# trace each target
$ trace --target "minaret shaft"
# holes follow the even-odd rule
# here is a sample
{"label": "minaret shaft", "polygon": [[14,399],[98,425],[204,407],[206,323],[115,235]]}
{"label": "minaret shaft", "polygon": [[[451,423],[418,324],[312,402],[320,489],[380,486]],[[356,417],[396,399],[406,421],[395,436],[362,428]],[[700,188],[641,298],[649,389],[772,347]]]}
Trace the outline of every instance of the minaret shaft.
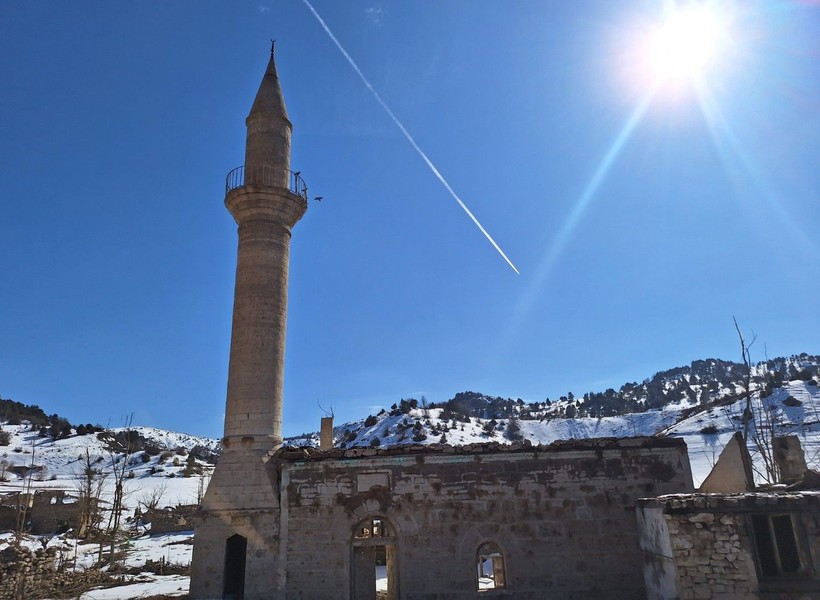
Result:
{"label": "minaret shaft", "polygon": [[281,443],[282,404],[276,400],[283,398],[283,376],[287,299],[287,287],[290,232],[276,223],[256,221],[240,225],[228,384],[225,429],[225,436],[273,436],[274,443]]}
{"label": "minaret shaft", "polygon": [[282,443],[282,411],[290,230],[295,218],[304,204],[304,200],[285,189],[254,191],[245,186],[230,193],[226,203],[238,222],[238,248],[225,423],[226,446],[230,447],[238,439],[268,445]]}

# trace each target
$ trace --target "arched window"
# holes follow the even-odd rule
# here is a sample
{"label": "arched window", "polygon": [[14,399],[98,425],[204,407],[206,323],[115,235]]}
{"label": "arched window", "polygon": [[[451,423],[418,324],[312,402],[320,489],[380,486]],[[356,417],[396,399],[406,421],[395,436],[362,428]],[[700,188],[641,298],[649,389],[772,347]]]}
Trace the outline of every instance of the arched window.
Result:
{"label": "arched window", "polygon": [[506,588],[506,580],[504,560],[503,554],[499,546],[493,542],[486,542],[479,546],[476,557],[477,574],[478,576],[477,587],[478,591],[483,591],[493,589]]}
{"label": "arched window", "polygon": [[352,556],[351,597],[356,600],[396,600],[398,596],[398,572],[396,558],[394,531],[387,521],[379,517],[372,517],[359,522],[354,529],[352,543]]}

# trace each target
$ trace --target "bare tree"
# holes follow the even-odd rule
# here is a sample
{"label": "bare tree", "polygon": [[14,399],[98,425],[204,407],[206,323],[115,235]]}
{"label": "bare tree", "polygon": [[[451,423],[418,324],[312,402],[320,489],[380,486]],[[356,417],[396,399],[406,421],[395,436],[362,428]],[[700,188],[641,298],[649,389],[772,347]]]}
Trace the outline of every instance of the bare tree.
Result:
{"label": "bare tree", "polygon": [[746,399],[742,418],[743,428],[743,438],[751,452],[755,453],[759,456],[762,463],[762,470],[756,464],[753,469],[762,479],[769,483],[776,483],[779,479],[779,469],[774,457],[773,438],[776,434],[776,420],[775,407],[767,405],[762,397],[761,390],[752,389],[752,364],[750,354],[750,349],[758,337],[752,331],[751,340],[747,341],[740,328],[735,317],[732,318],[739,338],[743,368],[743,375],[741,399]]}
{"label": "bare tree", "polygon": [[123,509],[124,491],[124,482],[130,458],[134,450],[133,429],[132,431],[133,417],[133,412],[124,419],[124,435],[123,452],[119,456],[112,448],[109,452],[111,460],[111,470],[114,480],[114,494],[112,503],[108,529],[109,534],[114,535],[119,528]]}
{"label": "bare tree", "polygon": [[735,317],[733,315],[733,322],[738,335],[741,349],[741,357],[743,365],[743,391],[741,395],[741,399],[745,399],[745,405],[743,415],[743,437],[748,443],[750,426],[754,418],[751,405],[753,393],[751,387],[752,369],[750,357],[750,349],[757,337],[752,332],[752,338],[750,342],[747,342],[739,326]]}
{"label": "bare tree", "polygon": [[23,534],[26,528],[27,522],[27,516],[29,505],[33,502],[32,481],[35,464],[35,447],[34,440],[32,440],[31,451],[31,459],[26,479],[26,492],[20,495],[18,502],[18,518],[16,534],[16,542],[18,545],[22,543]]}
{"label": "bare tree", "polygon": [[93,459],[88,448],[85,448],[85,456],[81,456],[81,465],[79,470],[74,473],[78,498],[79,514],[77,528],[77,538],[83,538],[92,530],[98,527],[102,518],[99,508],[101,495],[107,474],[102,469],[97,467],[99,461]]}
{"label": "bare tree", "polygon": [[150,510],[158,508],[167,489],[167,483],[163,482],[163,483],[144,493],[139,497],[138,504],[143,510]]}
{"label": "bare tree", "polygon": [[199,480],[197,490],[197,494],[196,503],[201,506],[207,486],[208,478],[206,479],[207,474],[204,470],[200,473]]}
{"label": "bare tree", "polygon": [[[109,563],[112,567],[116,560],[115,548],[120,528],[120,523],[124,506],[125,493],[124,484],[130,459],[135,447],[134,432],[132,428],[133,420],[133,412],[124,419],[124,441],[122,445],[122,453],[118,454],[113,447],[108,450],[111,462],[111,473],[114,479],[114,492],[107,531],[109,546]],[[100,546],[100,560],[102,557],[102,540]]]}

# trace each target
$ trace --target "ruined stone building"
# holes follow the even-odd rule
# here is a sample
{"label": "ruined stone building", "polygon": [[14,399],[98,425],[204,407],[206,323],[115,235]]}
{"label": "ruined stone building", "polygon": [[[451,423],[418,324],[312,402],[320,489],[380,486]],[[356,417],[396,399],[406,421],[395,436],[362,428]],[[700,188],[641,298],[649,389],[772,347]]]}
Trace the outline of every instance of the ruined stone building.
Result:
{"label": "ruined stone building", "polygon": [[820,598],[820,585],[815,568],[820,560],[820,494],[816,491],[790,491],[782,489],[731,494],[685,494],[638,500],[640,541],[644,558],[644,572],[648,598],[690,600],[700,598],[782,600],[810,600]]}
{"label": "ruined stone building", "polygon": [[78,527],[83,511],[82,504],[76,496],[65,490],[39,490],[29,493],[16,491],[0,495],[0,531],[15,531],[21,528],[25,531],[37,535],[57,532],[61,533],[71,528]]}
{"label": "ruined stone building", "polygon": [[[289,243],[292,229],[307,209],[307,190],[299,174],[289,170],[291,129],[272,54],[247,120],[246,164],[228,174],[225,203],[238,225],[238,249],[223,450],[196,521],[191,582],[191,598],[342,600],[346,599],[457,599],[477,598],[556,599],[719,598],[758,597],[758,579],[812,575],[818,548],[807,539],[818,534],[816,509],[795,538],[801,563],[795,572],[793,558],[776,558],[760,566],[761,545],[749,545],[749,538],[767,531],[775,541],[783,539],[788,503],[747,514],[737,508],[746,501],[706,506],[695,496],[669,500],[657,496],[694,493],[686,446],[682,440],[665,438],[579,440],[540,446],[526,444],[316,450],[282,447],[282,400]],[[729,557],[736,573],[732,584],[718,584]],[[701,539],[705,522],[721,524],[712,539]],[[697,546],[698,557],[683,551]],[[690,595],[687,586],[702,586]]]}

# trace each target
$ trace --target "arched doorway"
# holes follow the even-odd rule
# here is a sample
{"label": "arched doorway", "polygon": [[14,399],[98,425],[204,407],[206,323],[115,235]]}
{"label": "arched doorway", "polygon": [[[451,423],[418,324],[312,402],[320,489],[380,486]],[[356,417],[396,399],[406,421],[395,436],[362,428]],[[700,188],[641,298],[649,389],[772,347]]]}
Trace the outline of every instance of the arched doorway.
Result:
{"label": "arched doorway", "polygon": [[506,577],[503,552],[499,546],[493,542],[485,542],[479,546],[476,556],[477,576],[477,590],[482,591],[493,589],[506,588]]}
{"label": "arched doorway", "polygon": [[395,531],[387,521],[380,517],[371,517],[360,522],[354,529],[352,547],[351,598],[355,600],[398,600],[398,573],[395,544],[396,542]]}

